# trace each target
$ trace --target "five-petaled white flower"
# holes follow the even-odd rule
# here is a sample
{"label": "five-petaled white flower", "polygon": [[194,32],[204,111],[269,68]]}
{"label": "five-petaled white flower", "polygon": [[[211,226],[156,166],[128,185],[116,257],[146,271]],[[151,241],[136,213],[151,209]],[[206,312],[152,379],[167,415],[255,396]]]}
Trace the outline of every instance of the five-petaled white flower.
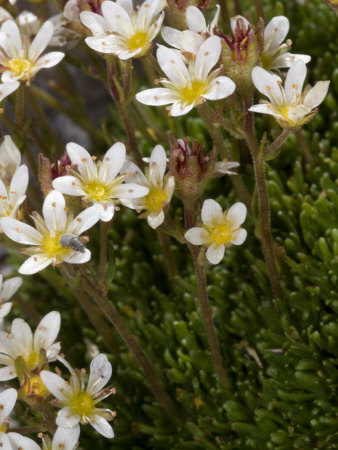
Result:
{"label": "five-petaled white flower", "polygon": [[25,193],[27,189],[29,178],[28,169],[26,165],[19,166],[21,159],[21,154],[12,140],[10,136],[6,135],[0,147],[0,217],[14,217],[18,215],[18,211],[20,206],[24,201],[26,197]]}
{"label": "five-petaled white flower", "polygon": [[149,188],[149,193],[145,197],[135,200],[123,200],[122,202],[124,205],[137,210],[147,210],[140,217],[147,217],[148,224],[155,229],[163,223],[164,219],[164,215],[163,208],[168,205],[172,197],[175,183],[174,176],[165,175],[167,161],[165,150],[161,145],[156,145],[152,152],[149,161],[149,167],[145,169],[145,174],[132,162],[127,161],[124,167],[130,181],[134,181]]}
{"label": "five-petaled white flower", "polygon": [[28,450],[40,450],[40,448],[34,441],[29,438],[23,436],[18,433],[12,432],[6,433],[8,425],[8,417],[15,405],[18,395],[16,389],[10,388],[6,389],[0,393],[0,447],[6,450],[17,450],[21,449]]}
{"label": "five-petaled white flower", "polygon": [[43,219],[36,211],[32,216],[36,226],[36,229],[31,226],[17,220],[8,217],[0,218],[0,226],[5,234],[12,240],[21,244],[31,245],[35,247],[26,248],[23,252],[32,255],[23,263],[19,269],[19,273],[24,274],[33,274],[42,270],[50,264],[56,265],[65,262],[76,264],[84,263],[90,260],[91,252],[84,247],[82,238],[78,237],[85,231],[92,227],[99,219],[100,212],[95,205],[82,211],[73,221],[71,215],[67,219],[67,210],[62,193],[55,191],[51,191],[44,200],[43,207]]}
{"label": "five-petaled white flower", "polygon": [[136,95],[136,99],[142,103],[149,105],[157,106],[173,104],[169,109],[171,116],[179,116],[188,113],[196,106],[208,100],[218,100],[227,97],[233,93],[235,89],[235,84],[230,78],[223,76],[217,76],[220,70],[215,70],[209,74],[210,71],[219,60],[221,52],[221,44],[220,39],[216,36],[211,36],[200,46],[195,59],[190,61],[188,67],[185,63],[184,56],[179,53],[175,50],[160,46],[157,51],[157,58],[160,66],[169,79],[160,79],[161,83],[167,87],[161,88],[149,89],[141,92]]}
{"label": "five-petaled white flower", "polygon": [[4,275],[0,274],[0,320],[4,318],[11,311],[12,303],[8,301],[16,292],[22,284],[22,277],[14,277],[3,281],[3,276]]}
{"label": "five-petaled white flower", "polygon": [[125,174],[119,174],[126,159],[126,149],[124,143],[116,143],[105,154],[102,161],[95,163],[89,153],[82,147],[74,143],[69,143],[67,146],[67,152],[72,163],[77,167],[77,171],[73,171],[73,175],[68,175],[56,178],[53,182],[53,188],[68,195],[79,196],[88,201],[95,204],[99,212],[99,219],[103,221],[110,221],[114,214],[116,201],[121,198],[126,199],[134,199],[142,197],[148,194],[149,190],[147,187],[134,183],[124,182],[129,180]]}
{"label": "five-petaled white flower", "polygon": [[58,427],[54,435],[52,442],[49,436],[42,436],[43,443],[42,450],[73,450],[78,442],[79,437],[80,433],[80,427],[79,425],[72,428],[64,428]]}
{"label": "five-petaled white flower", "polygon": [[111,365],[104,354],[98,354],[92,361],[90,365],[90,373],[86,389],[83,374],[80,370],[72,370],[69,382],[66,381],[58,375],[49,371],[42,371],[40,375],[43,382],[47,388],[59,401],[59,405],[62,409],[58,413],[56,420],[56,424],[62,428],[72,428],[82,424],[91,424],[93,428],[105,437],[110,438],[114,437],[113,429],[106,419],[111,420],[116,414],[110,410],[96,407],[96,404],[116,391],[112,388],[103,389],[111,377],[112,371]]}
{"label": "five-petaled white flower", "polygon": [[39,30],[32,42],[30,43],[29,37],[20,34],[20,31],[15,21],[11,20],[7,20],[2,25],[0,31],[0,59],[1,67],[0,72],[2,73],[1,80],[5,83],[16,80],[30,81],[40,69],[52,67],[59,63],[64,56],[63,52],[51,52],[40,56],[49,43],[53,35],[53,25],[50,21],[46,21]]}
{"label": "five-petaled white flower", "polygon": [[57,311],[52,311],[42,318],[33,336],[30,326],[24,320],[17,318],[13,321],[10,334],[0,330],[0,363],[6,367],[0,368],[0,381],[6,381],[17,377],[16,366],[16,358],[21,357],[30,371],[40,368],[40,364],[44,365],[51,361],[55,361],[60,351],[60,343],[55,343],[60,327],[61,320],[60,315]]}
{"label": "five-petaled white flower", "polygon": [[163,26],[161,30],[162,36],[166,43],[178,49],[183,52],[186,52],[194,56],[196,55],[202,43],[213,34],[213,30],[217,25],[220,12],[220,6],[216,5],[217,10],[214,17],[209,26],[207,24],[203,14],[196,6],[189,6],[186,10],[186,19],[189,30],[180,31],[171,27]]}
{"label": "five-petaled white flower", "polygon": [[225,248],[233,245],[240,245],[245,241],[247,234],[246,230],[239,227],[245,220],[247,211],[246,207],[243,203],[239,202],[230,207],[227,211],[223,212],[221,206],[215,201],[211,199],[206,199],[203,204],[201,214],[201,218],[203,223],[203,227],[194,227],[188,230],[185,234],[187,241],[194,245],[203,245],[207,246],[206,257],[211,264],[218,264],[224,256]]}
{"label": "five-petaled white flower", "polygon": [[311,59],[310,55],[297,54],[292,54],[288,52],[292,43],[288,39],[286,43],[283,43],[288,33],[290,24],[286,16],[277,16],[272,18],[270,22],[266,26],[264,30],[264,39],[263,50],[260,56],[262,65],[263,68],[270,71],[291,67],[293,63],[299,60],[303,61],[304,63],[308,63]]}
{"label": "five-petaled white flower", "polygon": [[254,105],[250,109],[250,111],[273,115],[280,125],[284,128],[293,128],[305,124],[312,118],[316,111],[314,110],[324,99],[327,93],[329,85],[329,81],[318,81],[315,86],[309,90],[307,89],[302,93],[303,84],[306,76],[306,66],[304,62],[299,60],[292,65],[287,74],[285,81],[284,89],[280,79],[259,67],[255,67],[252,72],[252,79],[255,86],[260,92],[269,98],[270,102]]}
{"label": "five-petaled white flower", "polygon": [[166,0],[147,0],[142,3],[137,12],[133,11],[133,4],[132,0],[118,0],[115,2],[107,0],[103,2],[101,6],[102,10],[102,16],[92,12],[85,11],[80,14],[81,22],[92,31],[93,37],[89,37],[85,39],[87,45],[96,51],[103,53],[116,55],[119,59],[124,60],[134,57],[139,57],[145,54],[151,46],[153,40],[159,32],[164,18],[164,14],[163,10],[166,5]]}

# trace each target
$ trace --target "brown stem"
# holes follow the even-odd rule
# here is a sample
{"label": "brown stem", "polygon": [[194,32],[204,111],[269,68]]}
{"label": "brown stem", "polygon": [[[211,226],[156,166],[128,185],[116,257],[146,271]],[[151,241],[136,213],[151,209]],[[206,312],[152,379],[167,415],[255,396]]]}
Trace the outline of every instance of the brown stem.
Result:
{"label": "brown stem", "polygon": [[264,148],[264,159],[271,159],[269,158],[274,156],[273,155],[283,144],[287,139],[291,133],[291,129],[284,129],[278,137],[270,144]]}
{"label": "brown stem", "polygon": [[125,130],[127,137],[129,149],[133,156],[137,165],[142,169],[144,168],[144,164],[142,158],[135,135],[134,128],[130,120],[130,116],[127,111],[126,106],[126,99],[120,97],[122,93],[116,82],[116,68],[115,61],[107,58],[107,75],[109,92],[120,114]]}
{"label": "brown stem", "polygon": [[[217,125],[213,122],[208,113],[205,109],[199,108],[200,113],[202,117],[206,123],[214,144],[217,148],[221,158],[232,160],[232,155],[230,151],[226,146],[224,142],[224,138],[221,131]],[[240,175],[235,175],[231,177],[231,180],[237,193],[240,198],[245,204],[250,211],[251,205],[251,197]]]}
{"label": "brown stem", "polygon": [[175,421],[176,419],[176,412],[171,400],[165,391],[162,384],[153,367],[134,336],[126,325],[115,307],[88,279],[88,275],[81,267],[82,273],[82,278],[84,281],[84,287],[89,294],[101,310],[108,320],[115,328],[128,347],[133,353],[142,368],[145,375],[155,396],[162,407],[171,419]]}
{"label": "brown stem", "polygon": [[[215,330],[211,308],[207,293],[207,283],[205,267],[200,264],[198,260],[199,250],[195,245],[188,244],[193,260],[197,284],[197,291],[203,322],[207,337],[208,344],[211,355],[212,362],[216,373],[223,386],[228,390],[232,389],[231,379],[223,366],[219,343]],[[186,205],[184,209],[186,229],[190,229],[194,225],[193,214],[193,207]]]}
{"label": "brown stem", "polygon": [[248,110],[252,102],[251,98],[245,98],[245,106],[246,114],[244,120],[244,125],[246,133],[246,141],[251,154],[255,173],[255,177],[259,201],[260,219],[260,236],[264,255],[269,275],[270,282],[273,295],[276,299],[283,299],[283,293],[277,269],[277,265],[272,234],[271,232],[270,215],[270,204],[265,175],[264,157],[254,134],[254,130],[253,113]]}

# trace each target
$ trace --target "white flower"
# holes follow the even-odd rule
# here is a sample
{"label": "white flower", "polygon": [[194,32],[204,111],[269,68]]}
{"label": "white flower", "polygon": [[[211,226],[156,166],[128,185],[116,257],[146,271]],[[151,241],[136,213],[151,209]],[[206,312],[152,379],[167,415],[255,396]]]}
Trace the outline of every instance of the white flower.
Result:
{"label": "white flower", "polygon": [[19,434],[14,432],[6,433],[6,431],[8,424],[7,419],[14,407],[17,399],[17,391],[11,387],[10,389],[6,389],[0,393],[0,447],[6,450],[17,450],[21,449],[28,450],[40,450],[40,447],[32,440]]}
{"label": "white flower", "polygon": [[51,17],[50,20],[53,24],[54,30],[53,35],[50,41],[49,46],[56,46],[60,47],[66,45],[68,42],[78,40],[82,35],[76,31],[64,26],[64,22],[65,20],[63,14],[58,14]]}
{"label": "white flower", "polygon": [[94,13],[85,11],[80,14],[81,22],[90,29],[94,37],[89,37],[85,39],[88,46],[97,51],[103,53],[113,54],[123,60],[144,55],[149,49],[153,40],[159,31],[164,18],[163,10],[166,5],[166,0],[147,0],[142,3],[137,12],[133,11],[133,4],[132,0],[117,0],[116,2],[110,1],[104,1],[101,6],[102,10],[102,16]]}
{"label": "white flower", "polygon": [[12,82],[4,83],[0,83],[0,102],[19,88],[20,84],[18,81],[14,81]]}
{"label": "white flower", "polygon": [[22,277],[14,277],[3,281],[3,276],[4,275],[0,274],[0,320],[4,318],[10,311],[13,303],[7,301],[15,294],[22,284]]}
{"label": "white flower", "polygon": [[303,85],[306,75],[306,66],[303,61],[299,60],[292,65],[287,74],[284,89],[280,79],[274,75],[259,67],[255,67],[252,72],[252,79],[255,86],[261,93],[268,97],[270,101],[262,104],[254,105],[250,108],[250,111],[273,115],[281,126],[285,128],[293,128],[301,125],[307,122],[312,118],[315,111],[313,111],[324,99],[327,93],[329,85],[329,81],[319,81],[312,89],[302,92]]}
{"label": "white flower", "polygon": [[185,234],[187,241],[194,245],[204,245],[208,247],[206,254],[208,261],[212,264],[218,264],[224,256],[225,248],[233,245],[240,245],[245,241],[247,234],[246,230],[239,226],[245,221],[247,210],[245,205],[239,202],[230,207],[227,211],[223,212],[221,207],[215,200],[209,199],[204,201],[201,213],[201,218],[203,223],[203,227],[194,227],[188,230]]}
{"label": "white flower", "polygon": [[235,175],[236,173],[237,172],[232,172],[231,169],[239,167],[240,163],[236,162],[229,161],[225,159],[223,161],[219,161],[215,163],[214,170],[214,174],[218,174],[219,173],[223,175],[225,174],[228,175]]}
{"label": "white flower", "polygon": [[51,52],[40,56],[49,43],[53,35],[53,25],[50,21],[46,21],[39,30],[32,42],[30,44],[28,36],[21,36],[20,31],[14,20],[7,20],[2,25],[0,31],[0,59],[2,76],[1,77],[2,82],[6,83],[15,80],[21,80],[30,81],[40,69],[52,67],[59,63],[64,56],[64,53],[58,52]]}
{"label": "white flower", "polygon": [[60,192],[55,191],[51,191],[45,199],[43,206],[43,219],[39,214],[35,213],[33,217],[36,227],[36,229],[20,221],[7,217],[0,219],[0,225],[4,233],[12,240],[19,243],[34,246],[24,250],[25,253],[32,255],[23,263],[19,269],[19,273],[24,274],[33,274],[43,269],[51,264],[56,265],[65,262],[76,264],[81,264],[89,261],[91,256],[91,252],[85,248],[79,236],[85,231],[92,227],[99,219],[100,210],[99,212],[95,205],[83,211],[72,221],[72,217],[67,218],[67,210],[64,197]]}
{"label": "white flower", "polygon": [[285,43],[283,43],[289,31],[289,20],[284,16],[277,16],[272,18],[270,22],[266,26],[264,32],[264,38],[263,51],[260,56],[263,69],[269,70],[271,71],[291,67],[294,62],[298,60],[308,63],[311,59],[310,55],[292,54],[288,52],[292,42],[289,40]]}
{"label": "white flower", "polygon": [[74,174],[56,178],[53,182],[53,188],[68,195],[80,196],[84,199],[95,204],[99,212],[100,220],[105,221],[110,221],[114,214],[116,200],[123,198],[130,199],[134,199],[148,195],[149,188],[132,183],[125,183],[126,179],[126,175],[118,175],[121,170],[126,158],[126,149],[124,143],[116,143],[105,154],[102,161],[95,163],[89,153],[82,147],[74,143],[69,143],[67,146],[67,152],[73,165],[77,165],[77,172],[73,172]]}
{"label": "white flower", "polygon": [[52,442],[49,437],[42,436],[43,441],[43,445],[42,450],[73,450],[75,447],[78,441],[80,433],[80,426],[76,426],[72,428],[64,428],[58,427],[53,437]]}
{"label": "white flower", "polygon": [[172,197],[174,189],[175,181],[173,176],[165,175],[167,161],[165,150],[161,145],[156,145],[152,152],[149,161],[149,168],[145,168],[145,176],[142,172],[133,162],[127,162],[124,167],[131,181],[135,181],[149,189],[149,193],[145,197],[135,200],[120,200],[124,205],[137,210],[147,210],[141,217],[147,217],[148,224],[154,229],[160,226],[164,220],[164,215],[163,208],[168,205]]}
{"label": "white flower", "polygon": [[71,428],[76,427],[80,423],[84,424],[89,423],[93,426],[93,428],[105,437],[110,438],[114,438],[114,432],[107,419],[111,420],[115,415],[112,411],[106,409],[96,408],[96,404],[114,392],[114,389],[109,388],[103,389],[111,377],[112,371],[111,365],[104,354],[100,354],[92,360],[90,367],[90,373],[86,389],[82,371],[77,370],[73,370],[69,382],[66,381],[57,374],[47,371],[42,371],[40,375],[43,382],[47,388],[59,401],[59,405],[62,409],[58,413],[56,420],[56,424],[62,428]]}
{"label": "white flower", "polygon": [[220,6],[216,5],[217,10],[213,19],[209,26],[207,25],[203,14],[197,7],[189,6],[186,10],[186,19],[189,30],[180,31],[170,27],[164,26],[161,31],[162,36],[165,42],[181,51],[190,53],[195,56],[197,53],[202,43],[213,34],[213,30],[217,26],[220,12]]}
{"label": "white flower", "polygon": [[0,217],[15,217],[18,213],[20,205],[24,202],[29,179],[28,169],[26,165],[19,166],[21,159],[21,154],[12,140],[10,136],[5,136],[4,140],[0,147]]}
{"label": "white flower", "polygon": [[232,94],[235,89],[235,85],[233,81],[227,77],[223,76],[217,76],[219,69],[208,74],[218,61],[221,53],[221,46],[220,39],[215,36],[211,36],[203,43],[198,51],[194,61],[190,61],[188,68],[185,62],[184,57],[175,50],[160,46],[157,51],[157,58],[160,66],[169,79],[160,79],[161,83],[168,87],[161,88],[149,89],[141,92],[136,95],[136,99],[142,103],[149,105],[157,106],[173,104],[169,109],[170,115],[175,116],[186,114],[196,106],[208,100],[216,100],[225,98]]}
{"label": "white flower", "polygon": [[60,343],[54,343],[57,337],[60,327],[61,320],[60,315],[57,311],[52,311],[42,318],[33,336],[30,326],[23,320],[19,318],[15,319],[12,324],[10,334],[0,330],[0,363],[6,367],[0,368],[0,381],[6,381],[17,377],[15,361],[20,356],[26,364],[29,370],[34,370],[40,367],[40,363],[45,364],[51,361],[55,361],[60,351]]}

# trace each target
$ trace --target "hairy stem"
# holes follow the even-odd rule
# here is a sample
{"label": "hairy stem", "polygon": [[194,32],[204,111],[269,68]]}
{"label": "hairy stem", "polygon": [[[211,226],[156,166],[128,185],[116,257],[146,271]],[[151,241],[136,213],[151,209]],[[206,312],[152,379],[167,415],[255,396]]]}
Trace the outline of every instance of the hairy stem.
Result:
{"label": "hairy stem", "polygon": [[270,216],[270,204],[265,174],[264,158],[264,154],[261,150],[254,134],[254,130],[253,113],[248,110],[251,104],[251,98],[247,98],[245,101],[246,114],[244,120],[244,125],[246,133],[246,141],[250,151],[254,167],[257,190],[259,200],[260,222],[260,236],[264,255],[269,275],[270,282],[273,295],[276,299],[283,299],[283,294],[277,269],[277,263],[274,248],[274,244],[271,231]]}
{"label": "hairy stem", "polygon": [[312,165],[314,164],[314,158],[310,150],[306,139],[301,129],[299,129],[299,130],[295,132],[296,137],[303,156],[306,163]]}
{"label": "hairy stem", "polygon": [[[125,343],[132,352],[142,368],[152,390],[159,403],[171,419],[175,421],[176,419],[176,411],[169,397],[165,391],[161,382],[152,365],[134,336],[124,322],[123,319],[115,307],[99,289],[94,284],[89,281],[87,272],[82,274],[82,278],[84,281],[84,287],[89,294],[101,310],[108,320],[115,328]],[[81,269],[83,273],[85,271]]]}
{"label": "hairy stem", "polygon": [[283,144],[287,139],[291,133],[291,129],[284,129],[278,137],[270,144],[264,148],[264,159],[270,159],[273,155]]}
{"label": "hairy stem", "polygon": [[[212,362],[216,373],[223,386],[228,390],[232,389],[231,379],[223,366],[219,343],[214,325],[211,308],[207,293],[207,283],[205,267],[199,263],[198,259],[199,251],[195,245],[188,244],[189,249],[193,258],[195,273],[197,284],[197,293],[203,321],[207,337],[208,344],[211,355]],[[193,214],[193,207],[185,205],[184,209],[186,229],[190,228],[194,225]]]}

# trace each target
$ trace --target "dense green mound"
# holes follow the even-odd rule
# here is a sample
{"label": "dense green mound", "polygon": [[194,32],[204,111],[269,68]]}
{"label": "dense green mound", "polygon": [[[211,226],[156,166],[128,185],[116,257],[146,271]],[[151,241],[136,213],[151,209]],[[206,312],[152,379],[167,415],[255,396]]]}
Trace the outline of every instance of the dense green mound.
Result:
{"label": "dense green mound", "polygon": [[[178,424],[171,425],[156,402],[135,360],[108,324],[109,349],[93,329],[70,291],[60,292],[57,272],[50,268],[36,276],[25,280],[24,296],[29,306],[44,314],[55,308],[62,313],[61,340],[69,361],[81,367],[86,365],[84,337],[98,345],[101,351],[108,354],[113,366],[113,381],[118,393],[106,403],[117,411],[114,427],[116,436],[113,441],[97,440],[87,427],[84,431],[83,448],[91,449],[94,441],[97,449],[231,449],[279,449],[338,449],[338,412],[337,397],[338,375],[338,130],[337,107],[338,79],[337,17],[327,5],[319,0],[273,2],[265,0],[267,18],[283,13],[290,19],[294,53],[311,53],[310,81],[332,79],[329,95],[321,106],[319,115],[303,130],[303,147],[294,135],[289,138],[278,158],[271,162],[268,174],[273,234],[278,246],[278,257],[282,270],[281,277],[286,295],[283,303],[273,304],[265,265],[252,216],[245,222],[249,237],[242,247],[228,249],[222,264],[208,270],[209,291],[225,364],[235,387],[228,393],[218,384],[209,356],[205,334],[196,299],[192,261],[186,247],[171,242],[179,276],[172,282],[154,232],[131,211],[122,211],[117,217],[110,235],[115,257],[111,256],[112,279],[109,296],[126,320],[157,370],[167,391],[175,402],[180,418]],[[229,180],[221,179],[208,186],[208,194],[228,207],[235,199]],[[182,135],[192,135],[210,145],[209,135],[199,119],[193,115],[181,122]],[[253,189],[252,167],[246,149],[240,149],[242,163],[239,170],[248,186]],[[258,133],[270,126],[272,134],[279,132],[273,120],[257,118]],[[181,205],[176,201],[177,216],[182,216]]]}

